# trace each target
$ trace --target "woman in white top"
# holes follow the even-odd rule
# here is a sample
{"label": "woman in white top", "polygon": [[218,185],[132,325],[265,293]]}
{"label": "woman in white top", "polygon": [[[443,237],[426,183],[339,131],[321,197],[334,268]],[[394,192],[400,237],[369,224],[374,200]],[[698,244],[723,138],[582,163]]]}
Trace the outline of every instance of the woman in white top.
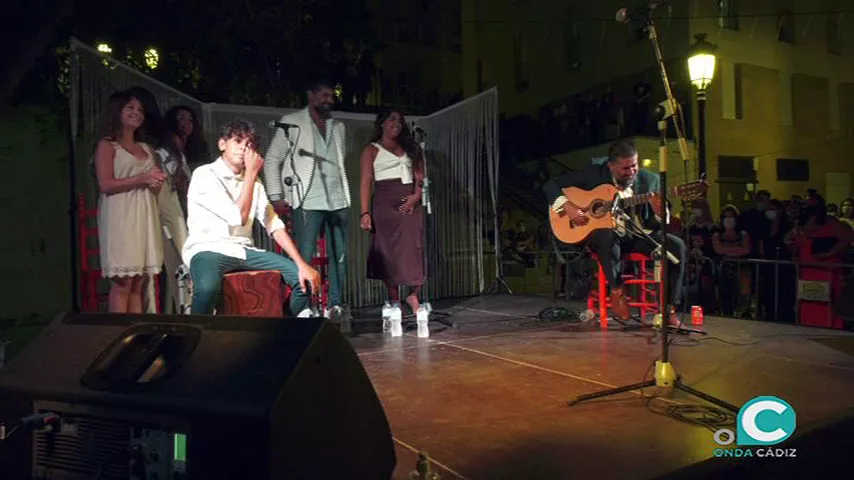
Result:
{"label": "woman in white top", "polygon": [[166,177],[156,165],[154,155],[149,146],[139,141],[139,130],[144,120],[144,111],[139,99],[128,92],[118,92],[111,96],[102,114],[102,138],[96,147],[95,166],[100,193],[98,215],[100,266],[103,277],[110,278],[109,311],[119,313],[142,313],[142,292],[144,277],[160,273],[163,259],[159,214],[156,197]]}
{"label": "woman in white top", "polygon": [[361,201],[360,228],[372,233],[367,268],[367,278],[382,280],[387,287],[390,300],[394,303],[399,303],[398,285],[407,285],[411,289],[406,301],[414,314],[418,310],[420,290],[424,280],[422,231],[421,184],[423,177],[423,157],[420,148],[413,140],[403,114],[397,109],[378,114],[371,142],[364,150],[361,156]]}

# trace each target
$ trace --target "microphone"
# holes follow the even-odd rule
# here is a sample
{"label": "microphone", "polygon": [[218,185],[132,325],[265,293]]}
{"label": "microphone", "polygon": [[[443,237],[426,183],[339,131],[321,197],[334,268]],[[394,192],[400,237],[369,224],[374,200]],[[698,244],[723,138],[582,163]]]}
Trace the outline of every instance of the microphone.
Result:
{"label": "microphone", "polygon": [[271,121],[268,123],[268,127],[273,128],[281,128],[286,130],[290,128],[295,128],[299,129],[300,127],[298,125],[279,121]]}
{"label": "microphone", "polygon": [[427,136],[426,132],[419,126],[417,126],[413,121],[412,127],[413,137],[417,143],[422,143]]}
{"label": "microphone", "polygon": [[647,19],[652,11],[661,5],[665,4],[666,2],[659,0],[651,0],[646,4],[636,7],[622,8],[618,10],[615,16],[615,20],[619,23],[628,24],[630,21],[641,18]]}
{"label": "microphone", "polygon": [[[658,245],[653,251],[650,255],[655,259],[662,259],[662,245]],[[679,265],[680,261],[672,252],[668,250],[667,253],[667,258],[675,265]]]}

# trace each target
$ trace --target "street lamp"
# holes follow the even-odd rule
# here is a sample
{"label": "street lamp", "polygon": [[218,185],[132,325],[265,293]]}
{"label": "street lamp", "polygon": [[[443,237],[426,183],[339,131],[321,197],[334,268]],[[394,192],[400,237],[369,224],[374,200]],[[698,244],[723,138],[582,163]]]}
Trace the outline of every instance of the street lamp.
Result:
{"label": "street lamp", "polygon": [[703,176],[706,172],[705,125],[705,115],[706,91],[714,76],[716,59],[715,54],[716,46],[706,41],[706,33],[695,34],[696,39],[689,52],[688,63],[689,74],[691,82],[697,89],[698,115],[698,160],[699,174]]}

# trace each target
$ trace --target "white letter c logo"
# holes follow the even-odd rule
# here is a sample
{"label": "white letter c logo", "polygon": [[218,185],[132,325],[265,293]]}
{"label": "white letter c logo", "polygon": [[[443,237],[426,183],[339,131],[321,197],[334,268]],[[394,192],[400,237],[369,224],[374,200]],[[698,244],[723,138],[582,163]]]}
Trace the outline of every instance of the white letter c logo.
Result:
{"label": "white letter c logo", "polygon": [[756,440],[762,442],[771,443],[779,441],[786,437],[788,433],[779,427],[772,431],[766,431],[759,428],[756,423],[756,419],[759,414],[765,411],[772,411],[781,416],[787,410],[787,406],[778,402],[770,400],[763,400],[752,404],[744,410],[741,419],[741,427],[747,435]]}

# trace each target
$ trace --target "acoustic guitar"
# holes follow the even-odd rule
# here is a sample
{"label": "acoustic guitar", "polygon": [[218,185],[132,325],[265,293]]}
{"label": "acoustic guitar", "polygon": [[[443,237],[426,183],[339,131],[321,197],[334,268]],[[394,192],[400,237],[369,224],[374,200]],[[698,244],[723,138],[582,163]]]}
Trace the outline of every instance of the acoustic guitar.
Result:
{"label": "acoustic guitar", "polygon": [[[557,239],[566,244],[577,244],[582,242],[596,229],[612,229],[616,227],[617,223],[613,213],[615,205],[625,211],[639,205],[651,202],[658,192],[643,193],[624,198],[618,198],[619,191],[614,184],[603,184],[589,191],[574,187],[563,188],[563,195],[569,200],[564,206],[562,212],[558,213],[549,208],[549,217],[552,230]],[[668,189],[669,196],[677,196],[682,197],[689,201],[702,195],[706,192],[708,185],[705,180],[701,180],[684,184]],[[583,224],[570,220],[568,213],[570,209],[580,210],[585,213],[588,221]]]}

